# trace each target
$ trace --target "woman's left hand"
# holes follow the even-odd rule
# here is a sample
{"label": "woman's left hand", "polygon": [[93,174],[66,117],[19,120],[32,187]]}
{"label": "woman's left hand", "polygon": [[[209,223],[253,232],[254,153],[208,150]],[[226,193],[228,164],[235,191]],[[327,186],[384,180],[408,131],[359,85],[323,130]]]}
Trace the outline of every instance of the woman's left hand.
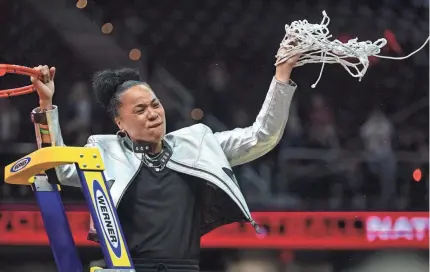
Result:
{"label": "woman's left hand", "polygon": [[286,83],[289,82],[292,70],[294,67],[297,61],[300,57],[300,54],[298,54],[290,58],[286,61],[276,66],[276,73],[275,78],[279,81]]}

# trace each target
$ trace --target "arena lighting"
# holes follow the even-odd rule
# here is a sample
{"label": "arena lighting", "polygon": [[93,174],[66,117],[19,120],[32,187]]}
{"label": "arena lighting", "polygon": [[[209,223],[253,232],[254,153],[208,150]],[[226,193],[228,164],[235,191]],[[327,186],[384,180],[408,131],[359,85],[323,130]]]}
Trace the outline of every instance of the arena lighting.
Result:
{"label": "arena lighting", "polygon": [[76,4],[76,7],[80,9],[82,9],[86,7],[87,5],[87,0],[78,0]]}
{"label": "arena lighting", "polygon": [[102,33],[106,34],[110,34],[113,30],[113,26],[112,23],[107,23],[103,24],[103,25],[101,29]]}
{"label": "arena lighting", "polygon": [[203,110],[199,108],[194,108],[191,112],[191,118],[196,121],[201,120],[203,118],[204,114]]}
{"label": "arena lighting", "polygon": [[413,173],[413,178],[415,182],[420,182],[422,177],[422,173],[420,169],[415,169]]}
{"label": "arena lighting", "polygon": [[135,61],[140,59],[141,57],[141,51],[138,49],[132,49],[129,54],[129,57],[130,59]]}

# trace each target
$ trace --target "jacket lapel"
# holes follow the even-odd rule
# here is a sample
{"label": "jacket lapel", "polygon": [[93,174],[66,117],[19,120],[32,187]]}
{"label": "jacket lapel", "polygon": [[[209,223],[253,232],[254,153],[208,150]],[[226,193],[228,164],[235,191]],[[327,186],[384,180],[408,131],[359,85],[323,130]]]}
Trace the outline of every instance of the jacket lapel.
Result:
{"label": "jacket lapel", "polygon": [[122,161],[127,162],[129,166],[126,172],[125,169],[117,166],[112,166],[113,171],[114,171],[113,175],[115,178],[114,182],[110,190],[111,195],[114,203],[116,207],[118,207],[118,203],[120,199],[136,174],[139,168],[141,162],[140,158],[142,154],[135,154],[131,151],[127,149],[119,138],[117,142],[118,148],[122,151],[115,155],[121,157]]}

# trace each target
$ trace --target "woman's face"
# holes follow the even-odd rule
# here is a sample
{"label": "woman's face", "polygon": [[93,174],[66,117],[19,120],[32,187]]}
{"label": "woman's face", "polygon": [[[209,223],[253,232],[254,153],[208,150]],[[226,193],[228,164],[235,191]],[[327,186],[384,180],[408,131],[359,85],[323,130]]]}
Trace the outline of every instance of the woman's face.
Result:
{"label": "woman's face", "polygon": [[157,143],[161,141],[165,134],[165,112],[160,102],[152,91],[146,85],[135,85],[122,93],[120,96],[120,105],[118,110],[119,116],[115,120],[120,129],[127,132],[131,139],[135,141],[144,141],[150,143]]}

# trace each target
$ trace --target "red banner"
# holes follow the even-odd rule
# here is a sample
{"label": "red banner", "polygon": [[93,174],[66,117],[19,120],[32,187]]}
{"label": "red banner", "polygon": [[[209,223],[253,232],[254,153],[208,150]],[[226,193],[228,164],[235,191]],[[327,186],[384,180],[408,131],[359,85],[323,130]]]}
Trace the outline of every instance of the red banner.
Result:
{"label": "red banner", "polygon": [[[265,212],[253,214],[254,219],[260,224],[263,230],[262,234],[257,235],[250,224],[232,224],[218,228],[202,238],[202,246],[209,248],[281,248],[304,249],[366,249],[389,248],[429,248],[429,214],[424,212],[311,212]],[[0,245],[47,245],[48,241],[39,211],[20,211],[16,210],[0,211]],[[89,223],[89,216],[87,212],[74,210],[67,212],[70,224],[76,244],[80,246],[96,246],[97,244],[86,240]]]}

